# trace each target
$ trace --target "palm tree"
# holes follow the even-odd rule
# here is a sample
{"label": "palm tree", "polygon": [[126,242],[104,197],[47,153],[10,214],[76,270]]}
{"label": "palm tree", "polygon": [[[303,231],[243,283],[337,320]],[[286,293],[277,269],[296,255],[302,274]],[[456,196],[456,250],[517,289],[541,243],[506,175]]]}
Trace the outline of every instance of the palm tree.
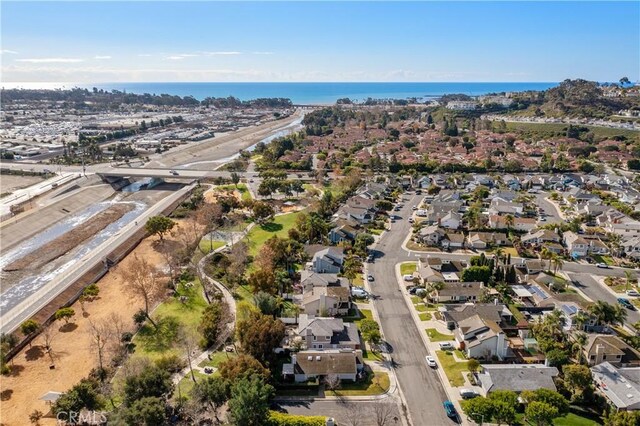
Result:
{"label": "palm tree", "polygon": [[500,264],[504,259],[504,250],[501,248],[497,248],[494,252],[494,256],[496,260],[496,267],[500,265]]}
{"label": "palm tree", "polygon": [[580,310],[582,311],[577,312],[572,321],[576,324],[576,328],[582,331],[586,322],[589,321],[590,317],[589,314],[584,311]]}
{"label": "palm tree", "polygon": [[558,270],[562,269],[563,263],[563,262],[562,258],[558,255],[554,253],[551,257],[551,264],[553,268],[554,275],[557,275],[558,271]]}
{"label": "palm tree", "polygon": [[551,258],[553,254],[547,247],[543,247],[539,254],[540,259],[543,260],[543,269],[547,269],[548,270],[549,268],[545,266],[544,260],[547,260]]}
{"label": "palm tree", "polygon": [[587,336],[584,332],[579,332],[574,335],[574,342],[572,346],[572,351],[575,357],[578,364],[582,364],[584,361],[584,356],[583,349],[588,340]]}
{"label": "palm tree", "polygon": [[629,285],[632,279],[632,275],[629,270],[624,270],[625,278],[626,278],[625,287],[625,291],[629,290]]}
{"label": "palm tree", "polygon": [[627,318],[628,314],[627,310],[621,305],[615,305],[613,308],[613,315],[611,319],[611,324],[614,324],[623,325]]}
{"label": "palm tree", "polygon": [[508,230],[510,231],[514,224],[514,216],[510,214],[507,214],[505,217],[505,225],[506,225]]}
{"label": "palm tree", "polygon": [[608,316],[608,312],[610,309],[610,305],[607,303],[600,300],[588,307],[588,313],[595,318],[597,323],[600,324],[605,323]]}

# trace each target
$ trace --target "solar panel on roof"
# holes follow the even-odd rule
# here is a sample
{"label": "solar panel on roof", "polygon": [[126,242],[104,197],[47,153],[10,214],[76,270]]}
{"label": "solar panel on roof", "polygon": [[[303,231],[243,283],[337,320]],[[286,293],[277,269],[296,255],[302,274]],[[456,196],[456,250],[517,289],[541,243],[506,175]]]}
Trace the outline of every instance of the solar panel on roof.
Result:
{"label": "solar panel on roof", "polygon": [[567,315],[572,315],[578,312],[578,308],[572,305],[561,305],[561,310]]}
{"label": "solar panel on roof", "polygon": [[549,296],[537,286],[532,286],[530,287],[530,291],[531,291],[537,295],[543,300],[548,298]]}

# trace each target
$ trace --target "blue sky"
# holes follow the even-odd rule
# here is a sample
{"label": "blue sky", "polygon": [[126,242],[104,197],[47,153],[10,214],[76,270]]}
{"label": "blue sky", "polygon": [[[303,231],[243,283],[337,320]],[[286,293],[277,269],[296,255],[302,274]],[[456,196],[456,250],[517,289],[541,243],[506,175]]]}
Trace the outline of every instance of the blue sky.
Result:
{"label": "blue sky", "polygon": [[2,82],[87,82],[185,81],[555,81],[577,77],[601,81],[617,81],[622,75],[638,81],[640,74],[640,2],[372,2],[258,2],[17,2],[4,0],[1,5]]}

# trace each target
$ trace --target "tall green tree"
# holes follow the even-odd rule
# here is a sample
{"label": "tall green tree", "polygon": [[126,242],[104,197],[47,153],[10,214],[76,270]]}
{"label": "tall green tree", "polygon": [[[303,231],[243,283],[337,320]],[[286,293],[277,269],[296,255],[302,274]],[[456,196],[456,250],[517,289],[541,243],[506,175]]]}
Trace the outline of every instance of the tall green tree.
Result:
{"label": "tall green tree", "polygon": [[163,242],[165,234],[171,230],[175,226],[175,222],[169,218],[165,216],[152,216],[146,221],[145,228],[150,234],[157,235]]}
{"label": "tall green tree", "polygon": [[273,387],[257,377],[241,379],[233,385],[229,402],[230,417],[234,425],[241,426],[264,426],[267,422],[269,410],[269,402],[275,392]]}

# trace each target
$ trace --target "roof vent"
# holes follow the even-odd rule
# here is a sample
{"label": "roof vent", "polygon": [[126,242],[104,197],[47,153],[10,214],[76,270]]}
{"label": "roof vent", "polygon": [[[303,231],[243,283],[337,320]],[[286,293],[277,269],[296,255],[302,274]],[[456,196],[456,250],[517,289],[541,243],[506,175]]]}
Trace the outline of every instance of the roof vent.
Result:
{"label": "roof vent", "polygon": [[317,356],[316,357],[316,361],[320,361],[321,360],[321,356],[319,355]]}
{"label": "roof vent", "polygon": [[308,356],[307,359],[309,361],[313,361],[313,356]]}

